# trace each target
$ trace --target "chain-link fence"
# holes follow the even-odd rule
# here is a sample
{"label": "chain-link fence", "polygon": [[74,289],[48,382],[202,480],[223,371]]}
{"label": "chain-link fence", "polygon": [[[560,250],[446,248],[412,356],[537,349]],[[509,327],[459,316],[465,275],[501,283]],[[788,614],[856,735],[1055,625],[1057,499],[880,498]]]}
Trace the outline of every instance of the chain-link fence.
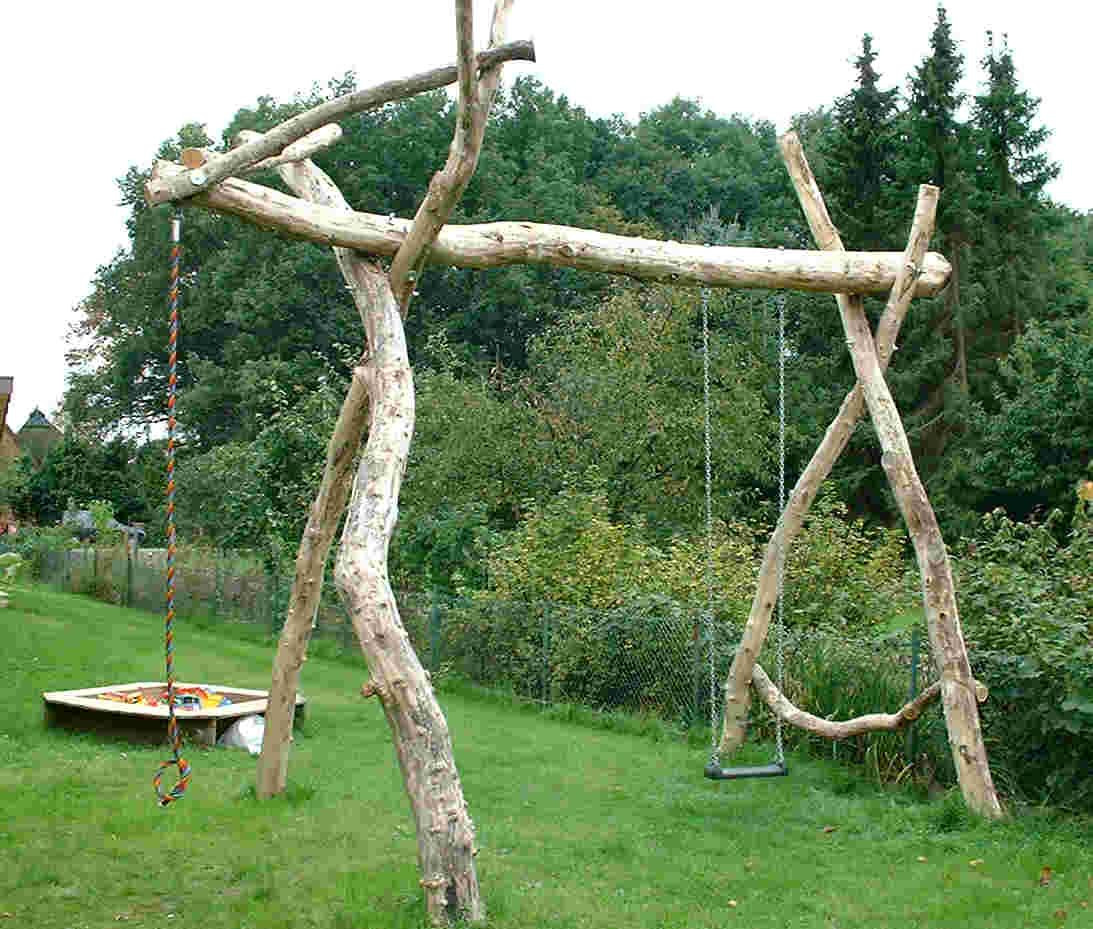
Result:
{"label": "chain-link fence", "polygon": [[[516,602],[484,593],[468,596],[401,591],[397,596],[402,620],[424,666],[439,677],[448,676],[499,689],[542,705],[574,704],[598,710],[654,716],[678,728],[707,730],[712,695],[726,678],[740,631],[723,620],[706,625],[700,604],[685,604],[666,596],[636,597],[616,606],[593,608],[550,602]],[[916,690],[919,665],[929,663],[924,644],[905,635],[853,636],[793,628],[785,634],[786,674],[783,690],[792,701],[825,718],[843,718],[895,707]],[[243,554],[181,551],[176,563],[176,606],[179,617],[200,617],[203,623],[238,622],[259,625],[275,636],[283,623],[292,581],[291,572],[271,570]],[[128,555],[123,547],[39,550],[35,569],[44,583],[155,613],[163,610],[166,550],[144,550]],[[332,583],[325,584],[312,636],[337,651],[356,652],[356,638]],[[758,706],[752,724],[762,736],[770,733],[771,718]],[[897,753],[913,759],[916,748],[911,744]],[[891,737],[893,752],[906,736]],[[710,662],[711,637],[713,646],[713,689]]]}

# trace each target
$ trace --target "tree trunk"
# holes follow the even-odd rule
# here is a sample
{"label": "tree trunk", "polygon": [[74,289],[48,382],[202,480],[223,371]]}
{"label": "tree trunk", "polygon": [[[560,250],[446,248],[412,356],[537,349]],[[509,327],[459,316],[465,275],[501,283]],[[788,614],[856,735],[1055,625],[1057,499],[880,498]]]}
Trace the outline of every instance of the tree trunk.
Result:
{"label": "tree trunk", "polygon": [[967,401],[969,397],[968,362],[967,351],[967,333],[960,296],[960,243],[950,237],[952,248],[952,264],[953,272],[945,296],[948,311],[947,315],[951,318],[954,329],[954,338],[956,358],[955,373],[963,401]]}
{"label": "tree trunk", "polygon": [[447,725],[430,683],[401,622],[387,572],[388,547],[397,519],[398,496],[409,451],[414,421],[413,379],[408,359],[400,309],[386,277],[371,276],[364,284],[363,300],[369,306],[367,324],[371,357],[358,373],[367,386],[371,400],[371,418],[368,441],[360,462],[335,570],[336,584],[349,612],[371,674],[366,691],[379,697],[389,724],[417,827],[418,855],[429,918],[437,926],[463,919],[476,921],[485,917],[474,864],[474,829],[465,804]]}
{"label": "tree trunk", "polygon": [[[954,763],[965,802],[971,810],[991,819],[1001,817],[1002,809],[995,792],[979,722],[975,687],[959,621],[950,562],[935,515],[915,467],[902,422],[884,377],[861,297],[838,295],[840,317],[859,383],[882,448],[882,464],[908,529],[920,569],[927,622],[941,686],[942,699]],[[783,155],[803,209],[818,241],[825,229],[833,229],[819,190],[795,135],[781,139]]]}

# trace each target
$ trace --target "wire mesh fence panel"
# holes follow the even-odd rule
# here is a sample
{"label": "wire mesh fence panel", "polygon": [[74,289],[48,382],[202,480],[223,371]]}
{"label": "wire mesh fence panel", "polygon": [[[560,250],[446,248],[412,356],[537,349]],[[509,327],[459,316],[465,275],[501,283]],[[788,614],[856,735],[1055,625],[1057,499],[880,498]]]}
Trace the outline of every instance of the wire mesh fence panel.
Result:
{"label": "wire mesh fence panel", "polygon": [[[719,719],[722,691],[741,630],[720,615],[708,626],[699,607],[664,596],[638,596],[608,608],[507,600],[482,592],[465,597],[435,592],[397,591],[396,600],[404,627],[421,661],[437,680],[453,675],[543,704],[572,703],[598,710],[655,716],[683,729],[702,728]],[[890,635],[793,628],[786,631],[784,692],[793,703],[822,718],[845,718],[895,708],[910,696],[912,672],[917,672],[922,688],[930,678],[931,658],[925,636],[913,650],[907,630]],[[251,556],[229,552],[181,551],[178,563],[179,614],[220,622],[251,622],[275,636],[283,624],[293,577],[290,568],[272,572]],[[164,608],[165,551],[141,549],[128,558],[122,547],[39,549],[35,565],[40,580],[68,591],[91,594],[158,615]],[[851,741],[837,751],[863,758],[868,746],[887,753],[892,765],[929,752],[946,759],[944,727],[939,721],[919,722],[915,741],[902,734]],[[328,572],[313,621],[312,638],[329,652],[359,654],[355,633]],[[753,737],[766,738],[773,733],[773,718],[761,701],[753,701],[750,724]],[[830,750],[821,740],[791,730],[788,741]],[[764,649],[768,673],[774,676],[774,639]]]}

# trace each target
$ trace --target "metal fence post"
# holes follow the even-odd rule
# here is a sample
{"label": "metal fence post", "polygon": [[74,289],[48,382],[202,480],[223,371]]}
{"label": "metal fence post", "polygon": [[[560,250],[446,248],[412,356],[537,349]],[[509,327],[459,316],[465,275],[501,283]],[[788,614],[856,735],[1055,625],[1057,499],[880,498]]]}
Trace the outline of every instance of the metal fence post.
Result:
{"label": "metal fence post", "polygon": [[125,546],[126,554],[126,579],[124,604],[127,608],[132,606],[133,563],[132,550],[136,544],[135,539],[131,540],[127,537]]}
{"label": "metal fence post", "polygon": [[219,549],[213,551],[213,602],[211,606],[211,611],[215,617],[219,618],[221,614],[222,598],[222,583],[221,560],[221,553]]}
{"label": "metal fence post", "polygon": [[550,658],[550,607],[544,603],[542,610],[542,693],[542,702],[544,706],[549,706],[552,700],[551,687]]}
{"label": "metal fence post", "polygon": [[[911,702],[918,696],[918,671],[920,636],[919,629],[913,628],[911,634],[911,651],[910,684],[909,695]],[[915,726],[908,726],[907,741],[907,749],[909,762],[914,765],[916,749]]]}
{"label": "metal fence post", "polygon": [[[688,726],[698,725],[702,718],[703,686],[701,619],[697,615],[693,622],[692,637],[693,648],[692,663],[692,699],[686,721]],[[712,641],[707,646],[712,649]]]}
{"label": "metal fence post", "polygon": [[430,592],[430,622],[429,626],[430,644],[430,671],[435,674],[439,666],[440,660],[440,645],[441,623],[439,596],[437,590],[433,589]]}

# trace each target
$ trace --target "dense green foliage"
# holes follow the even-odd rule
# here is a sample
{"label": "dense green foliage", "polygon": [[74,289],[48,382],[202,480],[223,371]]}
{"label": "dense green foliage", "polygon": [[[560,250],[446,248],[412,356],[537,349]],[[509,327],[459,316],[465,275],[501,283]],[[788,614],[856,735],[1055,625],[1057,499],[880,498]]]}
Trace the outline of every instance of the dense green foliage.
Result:
{"label": "dense green foliage", "polygon": [[967,545],[958,563],[963,617],[979,671],[992,687],[987,732],[993,762],[1010,791],[1033,792],[1043,801],[1076,807],[1093,805],[1093,783],[1088,776],[1093,759],[1093,571],[1093,506],[1080,501],[1080,512],[1064,545],[1059,543],[1050,520],[1040,525],[1015,524],[1001,512],[987,516],[978,540]]}

